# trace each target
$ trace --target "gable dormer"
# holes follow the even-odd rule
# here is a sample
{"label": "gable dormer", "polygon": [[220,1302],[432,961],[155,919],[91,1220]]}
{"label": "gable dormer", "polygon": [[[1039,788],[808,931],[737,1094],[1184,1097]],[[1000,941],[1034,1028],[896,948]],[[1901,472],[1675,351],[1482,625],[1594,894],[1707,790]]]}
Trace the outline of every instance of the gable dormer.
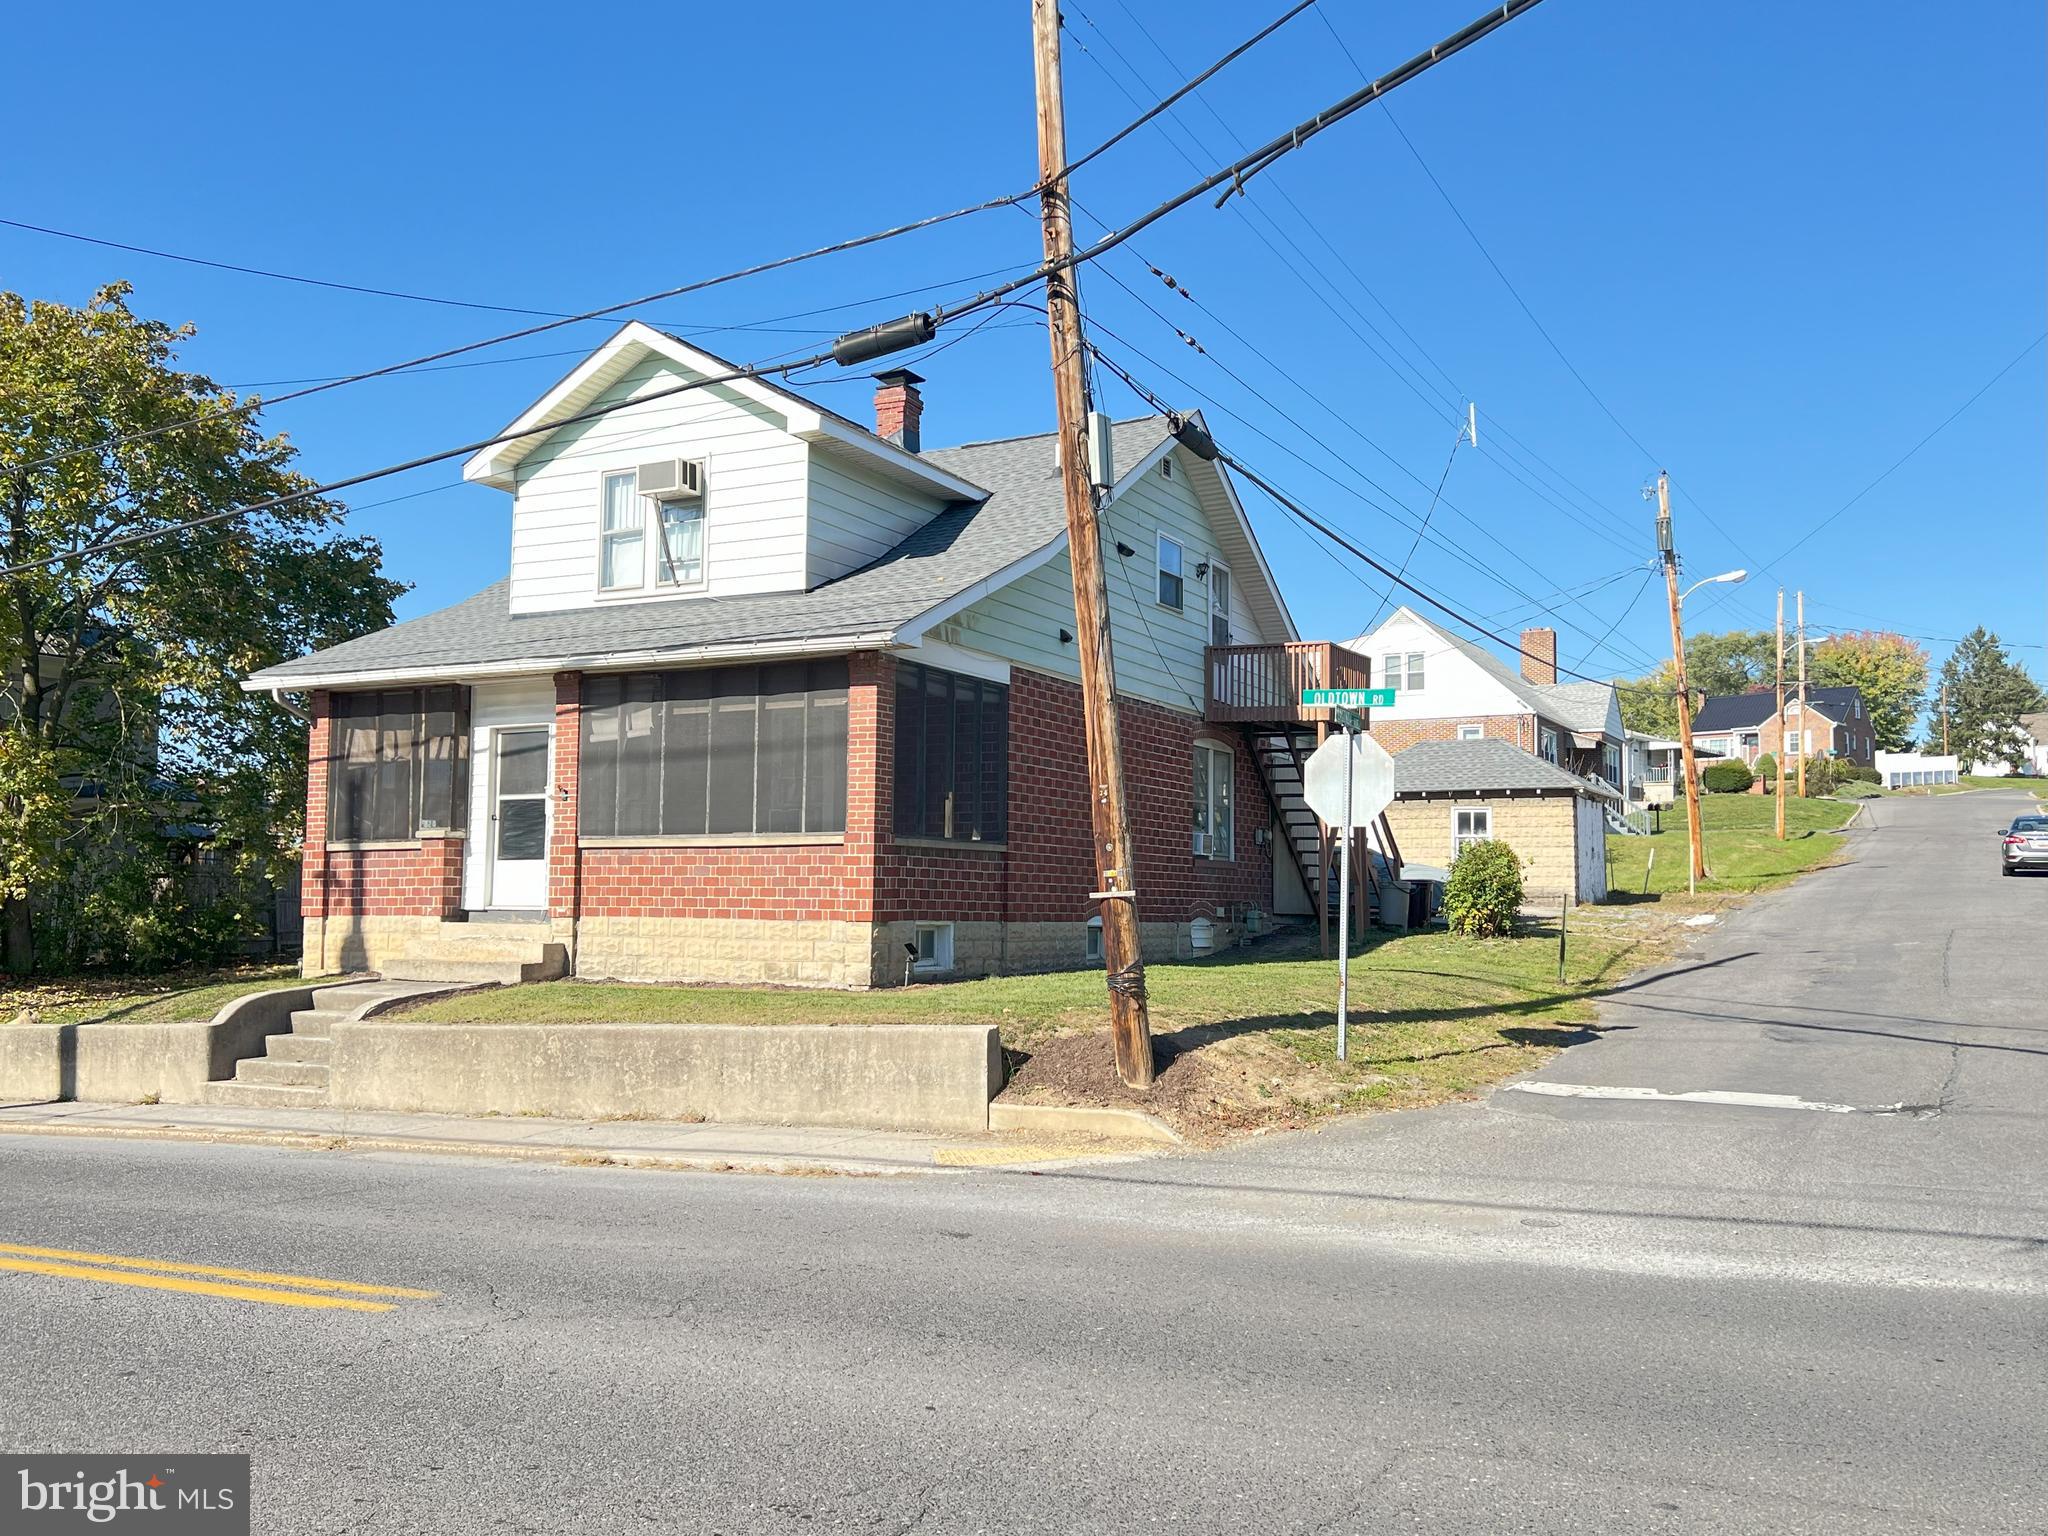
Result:
{"label": "gable dormer", "polygon": [[510,604],[514,615],[611,604],[803,591],[865,565],[954,502],[985,497],[985,491],[924,461],[915,453],[758,377],[683,388],[736,371],[732,364],[635,321],[623,327],[505,430],[519,435],[479,453],[465,465],[465,478],[512,493]]}

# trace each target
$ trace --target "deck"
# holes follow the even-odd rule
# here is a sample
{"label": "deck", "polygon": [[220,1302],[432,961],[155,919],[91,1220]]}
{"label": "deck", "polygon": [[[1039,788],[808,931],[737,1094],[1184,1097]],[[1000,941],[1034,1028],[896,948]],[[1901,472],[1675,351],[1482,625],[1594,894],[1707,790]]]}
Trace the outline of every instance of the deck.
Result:
{"label": "deck", "polygon": [[1363,688],[1372,686],[1369,659],[1332,642],[1290,642],[1278,644],[1211,646],[1206,651],[1205,719],[1211,723],[1285,727],[1331,723],[1332,710],[1304,707],[1298,702],[1304,688]]}

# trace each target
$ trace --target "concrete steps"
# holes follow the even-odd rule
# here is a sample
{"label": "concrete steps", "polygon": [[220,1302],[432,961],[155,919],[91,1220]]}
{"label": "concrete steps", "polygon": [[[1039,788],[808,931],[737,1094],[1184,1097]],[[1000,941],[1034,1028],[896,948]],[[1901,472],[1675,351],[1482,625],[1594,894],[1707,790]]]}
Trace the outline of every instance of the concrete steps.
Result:
{"label": "concrete steps", "polygon": [[204,1104],[276,1108],[324,1106],[327,1102],[334,1024],[365,1015],[385,1003],[440,989],[407,981],[384,980],[338,984],[313,990],[312,1006],[292,1013],[290,1029],[266,1036],[264,1054],[240,1060],[234,1079],[209,1082],[202,1091]]}
{"label": "concrete steps", "polygon": [[471,923],[442,923],[434,934],[415,940],[401,956],[385,965],[384,975],[395,980],[511,985],[556,979],[568,974],[567,946],[549,941],[545,925],[494,921]]}

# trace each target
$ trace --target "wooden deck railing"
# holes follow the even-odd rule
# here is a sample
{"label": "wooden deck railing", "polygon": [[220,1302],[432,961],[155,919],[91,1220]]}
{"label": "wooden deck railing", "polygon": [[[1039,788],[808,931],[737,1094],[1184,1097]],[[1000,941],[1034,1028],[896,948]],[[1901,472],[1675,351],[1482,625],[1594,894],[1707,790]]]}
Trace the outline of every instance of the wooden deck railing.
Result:
{"label": "wooden deck railing", "polygon": [[1369,659],[1329,642],[1291,642],[1278,644],[1209,647],[1207,651],[1205,717],[1210,722],[1279,725],[1324,723],[1331,719],[1328,709],[1302,707],[1299,701],[1302,690],[1312,688],[1363,688],[1371,686]]}

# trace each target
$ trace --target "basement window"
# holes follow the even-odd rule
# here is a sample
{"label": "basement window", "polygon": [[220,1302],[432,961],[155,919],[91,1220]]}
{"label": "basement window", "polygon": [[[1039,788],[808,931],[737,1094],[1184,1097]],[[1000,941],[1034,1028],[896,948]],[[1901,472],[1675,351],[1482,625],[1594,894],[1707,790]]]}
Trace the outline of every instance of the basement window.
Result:
{"label": "basement window", "polygon": [[1084,957],[1087,961],[1098,963],[1104,959],[1103,938],[1103,920],[1098,916],[1089,919],[1084,927]]}
{"label": "basement window", "polygon": [[921,923],[916,926],[915,939],[916,956],[913,966],[914,973],[931,974],[951,971],[954,967],[954,925],[950,923]]}

